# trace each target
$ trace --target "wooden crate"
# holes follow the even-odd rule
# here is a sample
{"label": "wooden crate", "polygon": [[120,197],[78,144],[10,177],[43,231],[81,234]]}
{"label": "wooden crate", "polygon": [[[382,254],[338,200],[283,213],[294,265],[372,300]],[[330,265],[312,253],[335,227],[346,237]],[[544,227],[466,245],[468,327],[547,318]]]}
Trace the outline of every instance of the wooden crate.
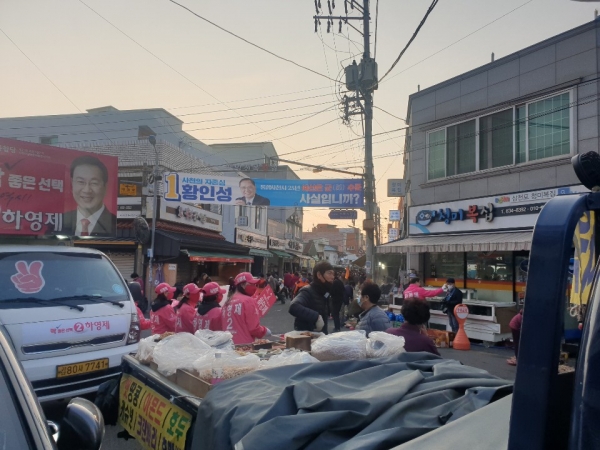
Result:
{"label": "wooden crate", "polygon": [[176,384],[198,398],[204,398],[208,393],[212,389],[213,385],[201,379],[193,373],[182,369],[178,369],[176,373]]}

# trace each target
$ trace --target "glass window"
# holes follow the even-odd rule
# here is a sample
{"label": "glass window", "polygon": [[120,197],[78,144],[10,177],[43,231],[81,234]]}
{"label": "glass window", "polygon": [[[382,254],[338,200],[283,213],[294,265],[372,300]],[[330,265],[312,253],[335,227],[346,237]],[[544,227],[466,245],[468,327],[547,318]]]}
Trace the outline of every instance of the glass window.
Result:
{"label": "glass window", "polygon": [[425,253],[425,265],[424,280],[438,279],[440,281],[445,282],[446,279],[450,277],[455,278],[458,287],[464,287],[464,253]]}
{"label": "glass window", "polygon": [[513,164],[513,128],[512,124],[513,118],[513,109],[503,111],[480,118],[480,131],[479,140],[480,170],[488,169]]}
{"label": "glass window", "polygon": [[472,280],[497,281],[513,281],[512,252],[467,252],[467,279]]}
{"label": "glass window", "polygon": [[446,151],[445,134],[445,129],[444,129],[429,133],[429,156],[428,179],[442,178],[446,176],[445,171],[445,155]]}
{"label": "glass window", "polygon": [[46,136],[40,137],[40,144],[49,145],[57,145],[58,143],[58,136],[56,135],[52,135],[54,136]]}
{"label": "glass window", "polygon": [[453,126],[447,128],[447,149],[446,172],[447,176],[468,173],[476,170],[476,127],[475,120],[473,120]]}
{"label": "glass window", "polygon": [[556,96],[528,104],[529,160],[534,160],[568,154],[570,153],[570,110],[569,106],[570,98],[569,92]]}
{"label": "glass window", "polygon": [[527,161],[526,152],[526,128],[527,124],[526,119],[526,108],[525,104],[520,106],[516,107],[516,113],[515,117],[516,123],[515,134],[516,132],[515,138],[516,146],[515,163],[522,163]]}

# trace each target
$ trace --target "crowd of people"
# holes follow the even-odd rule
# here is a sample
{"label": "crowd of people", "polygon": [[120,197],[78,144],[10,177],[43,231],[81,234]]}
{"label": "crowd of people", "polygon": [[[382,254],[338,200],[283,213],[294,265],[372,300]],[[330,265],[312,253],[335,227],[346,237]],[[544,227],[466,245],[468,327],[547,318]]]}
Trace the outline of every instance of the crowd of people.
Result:
{"label": "crowd of people", "polygon": [[[425,290],[416,274],[410,274],[406,285],[386,279],[380,287],[363,274],[352,273],[349,269],[338,271],[326,260],[316,263],[311,274],[305,272],[285,273],[281,280],[274,271],[256,278],[246,271],[229,280],[229,290],[222,288],[207,275],[203,274],[184,286],[176,287],[164,282],[157,285],[155,289],[156,297],[150,306],[150,319],[145,318],[137,300],[143,296],[143,281],[136,273],[132,274],[132,292],[137,306],[141,330],[151,329],[153,334],[188,332],[193,334],[198,330],[227,331],[231,333],[235,344],[247,344],[271,335],[271,331],[260,323],[260,316],[256,302],[253,296],[258,288],[270,287],[280,303],[284,304],[290,299],[289,313],[294,316],[294,330],[328,333],[330,319],[333,323],[333,332],[340,332],[344,323],[351,318],[357,318],[355,329],[364,331],[367,336],[374,331],[382,331],[404,337],[406,351],[424,351],[439,354],[433,342],[425,333],[425,327],[431,317],[426,298],[444,295],[443,308],[448,315],[453,331],[458,331],[458,324],[453,314],[454,306],[462,302],[462,292],[455,287],[455,280],[449,277],[442,289]],[[393,328],[387,313],[379,307],[379,303],[388,303],[398,291],[403,291],[404,299],[401,311],[405,321],[399,328]]]}

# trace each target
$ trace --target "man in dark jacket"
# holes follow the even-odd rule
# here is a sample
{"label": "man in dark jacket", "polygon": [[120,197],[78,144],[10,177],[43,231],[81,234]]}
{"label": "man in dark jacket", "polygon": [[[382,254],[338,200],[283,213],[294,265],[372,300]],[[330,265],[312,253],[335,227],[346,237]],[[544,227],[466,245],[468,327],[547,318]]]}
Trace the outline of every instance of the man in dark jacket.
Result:
{"label": "man in dark jacket", "polygon": [[314,266],[313,273],[313,282],[308,286],[303,287],[291,303],[289,311],[295,318],[294,329],[300,331],[321,331],[327,335],[328,304],[335,273],[333,267],[329,262],[321,261]]}
{"label": "man in dark jacket", "polygon": [[331,304],[330,308],[334,323],[334,332],[338,332],[341,331],[340,314],[341,309],[344,302],[345,293],[346,295],[344,284],[340,279],[340,275],[336,272],[335,278],[332,285],[331,294]]}
{"label": "man in dark jacket", "polygon": [[457,333],[459,329],[459,325],[454,314],[454,309],[456,305],[461,304],[463,299],[463,295],[462,291],[455,286],[455,278],[447,278],[446,285],[447,289],[445,298],[443,302],[443,308],[447,315],[453,332]]}

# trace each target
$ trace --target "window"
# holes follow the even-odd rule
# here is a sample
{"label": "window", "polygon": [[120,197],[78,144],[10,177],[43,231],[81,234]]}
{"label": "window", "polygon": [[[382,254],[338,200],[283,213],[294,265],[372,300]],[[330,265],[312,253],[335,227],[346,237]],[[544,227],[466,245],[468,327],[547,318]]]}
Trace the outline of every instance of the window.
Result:
{"label": "window", "polygon": [[498,112],[429,132],[427,136],[428,160],[428,179],[433,180],[446,177],[563,155],[568,155],[571,150],[571,122],[570,91],[524,104]]}
{"label": "window", "polygon": [[425,260],[424,281],[428,279],[437,279],[445,281],[449,277],[456,278],[457,286],[461,288],[464,287],[464,253],[425,253]]}
{"label": "window", "polygon": [[58,143],[58,136],[56,135],[52,135],[54,136],[44,136],[40,137],[40,144],[49,145],[57,145]]}

